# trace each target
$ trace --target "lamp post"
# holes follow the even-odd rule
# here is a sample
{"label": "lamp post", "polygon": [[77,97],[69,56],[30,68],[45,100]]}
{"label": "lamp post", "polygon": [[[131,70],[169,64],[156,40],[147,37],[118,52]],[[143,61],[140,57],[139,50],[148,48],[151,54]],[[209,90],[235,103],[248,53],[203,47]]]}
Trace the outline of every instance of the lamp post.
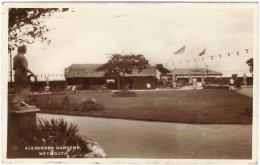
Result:
{"label": "lamp post", "polygon": [[208,71],[208,65],[206,65],[205,68],[205,81],[207,85],[208,83],[207,77]]}

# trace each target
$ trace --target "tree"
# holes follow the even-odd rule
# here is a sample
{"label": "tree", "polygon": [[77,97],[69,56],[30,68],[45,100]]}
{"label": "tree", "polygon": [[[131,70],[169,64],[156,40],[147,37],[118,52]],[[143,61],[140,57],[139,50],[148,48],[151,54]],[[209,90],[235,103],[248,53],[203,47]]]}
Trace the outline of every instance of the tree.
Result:
{"label": "tree", "polygon": [[10,8],[9,11],[8,33],[8,39],[9,43],[8,46],[8,50],[9,52],[13,51],[16,47],[22,44],[30,44],[34,43],[36,39],[40,39],[40,41],[45,42],[51,42],[43,35],[47,33],[45,32],[51,31],[44,24],[43,18],[47,18],[51,16],[54,12],[64,12],[70,9],[64,8],[60,9],[56,8]]}
{"label": "tree", "polygon": [[134,70],[135,71],[138,71],[139,73],[143,71],[144,68],[145,70],[148,66],[149,65],[148,60],[145,59],[143,55],[139,54],[136,55],[132,54],[128,55],[128,54],[123,55],[119,54],[112,54],[112,55],[108,61],[108,62],[97,68],[96,71],[104,71],[107,76],[111,76],[112,75],[118,77],[123,77],[124,81],[123,82],[125,85],[125,78],[126,74],[132,74]]}
{"label": "tree", "polygon": [[162,75],[168,75],[166,74],[171,72],[171,71],[163,66],[163,64],[156,64],[155,69],[156,69],[160,71]]}
{"label": "tree", "polygon": [[45,26],[43,18],[47,18],[51,16],[53,13],[58,12],[64,12],[70,10],[67,8],[61,8],[63,9],[55,8],[10,8],[9,10],[8,17],[9,20],[8,25],[8,52],[10,56],[10,63],[11,63],[10,67],[11,82],[12,80],[12,58],[11,54],[18,46],[23,45],[31,44],[38,40],[38,41],[43,42],[47,42],[45,43],[50,44],[50,40],[44,35],[51,30]]}
{"label": "tree", "polygon": [[253,76],[253,58],[251,58],[247,60],[246,63],[246,65],[247,63],[250,68],[249,67],[250,74],[251,72]]}

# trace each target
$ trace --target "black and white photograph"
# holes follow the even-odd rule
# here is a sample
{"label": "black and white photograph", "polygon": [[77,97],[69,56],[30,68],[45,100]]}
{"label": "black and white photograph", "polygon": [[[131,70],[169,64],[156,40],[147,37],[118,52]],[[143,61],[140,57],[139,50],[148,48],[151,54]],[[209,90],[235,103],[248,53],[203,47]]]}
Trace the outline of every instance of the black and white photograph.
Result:
{"label": "black and white photograph", "polygon": [[2,4],[2,59],[1,63],[2,97],[1,103],[2,113],[2,162],[7,163],[26,163],[30,162],[43,163],[53,162],[62,163],[71,162],[90,163],[181,163],[257,163],[258,85],[258,24],[258,3],[235,3],[153,2],[81,2],[15,3],[7,2]]}

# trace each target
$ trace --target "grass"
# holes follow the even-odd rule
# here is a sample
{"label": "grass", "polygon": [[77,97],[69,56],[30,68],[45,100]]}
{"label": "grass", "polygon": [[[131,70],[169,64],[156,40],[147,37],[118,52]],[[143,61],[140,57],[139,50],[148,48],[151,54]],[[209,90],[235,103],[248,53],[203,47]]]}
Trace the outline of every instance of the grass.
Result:
{"label": "grass", "polygon": [[[206,89],[204,90],[170,91],[142,91],[136,92],[138,97],[112,97],[112,93],[97,93],[75,94],[69,94],[70,98],[76,101],[80,100],[83,98],[95,98],[97,102],[105,107],[106,111],[88,111],[86,112],[78,111],[46,110],[42,109],[41,113],[49,113],[73,115],[99,117],[129,119],[155,121],[188,123],[215,124],[252,124],[252,116],[244,115],[245,110],[252,108],[252,98],[240,94],[233,91],[214,89]],[[50,95],[37,95],[37,100],[44,102],[49,97],[60,100],[66,95],[63,94],[54,94]]]}

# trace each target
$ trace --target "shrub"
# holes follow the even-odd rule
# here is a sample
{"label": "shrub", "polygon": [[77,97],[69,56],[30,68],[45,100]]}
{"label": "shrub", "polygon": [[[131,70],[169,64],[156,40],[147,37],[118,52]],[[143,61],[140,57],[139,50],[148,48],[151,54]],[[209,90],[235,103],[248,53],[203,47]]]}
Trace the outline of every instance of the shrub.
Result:
{"label": "shrub", "polygon": [[122,91],[118,91],[114,92],[112,96],[115,97],[136,97],[137,95],[134,91],[124,90],[120,90]]}
{"label": "shrub", "polygon": [[86,99],[82,99],[82,101],[75,103],[71,106],[70,110],[80,111],[84,111],[99,110],[104,110],[105,108],[101,105],[96,102],[95,99],[91,99],[85,98]]}
{"label": "shrub", "polygon": [[212,85],[206,85],[205,84],[204,89],[221,89],[228,90],[229,88],[229,86],[225,85],[214,85],[210,84]]}
{"label": "shrub", "polygon": [[252,117],[253,114],[253,110],[251,106],[250,108],[245,108],[245,111],[242,113],[240,114],[245,115],[249,117]]}
{"label": "shrub", "polygon": [[[69,124],[62,119],[57,120],[51,119],[50,121],[41,119],[38,118],[38,123],[36,128],[29,128],[23,132],[24,133],[20,136],[18,149],[22,157],[53,157],[57,158],[80,157],[87,157],[87,155],[94,155],[97,157],[105,157],[106,155],[102,148],[96,143],[92,140],[88,140],[82,135],[78,133],[79,130],[76,124]],[[96,145],[99,149],[100,154],[93,153],[93,145]],[[55,155],[49,154],[44,155],[39,155],[39,152],[43,152],[47,152],[60,153]],[[33,150],[28,150],[24,147],[36,147],[43,148],[45,149]],[[75,148],[67,148],[72,145]]]}

